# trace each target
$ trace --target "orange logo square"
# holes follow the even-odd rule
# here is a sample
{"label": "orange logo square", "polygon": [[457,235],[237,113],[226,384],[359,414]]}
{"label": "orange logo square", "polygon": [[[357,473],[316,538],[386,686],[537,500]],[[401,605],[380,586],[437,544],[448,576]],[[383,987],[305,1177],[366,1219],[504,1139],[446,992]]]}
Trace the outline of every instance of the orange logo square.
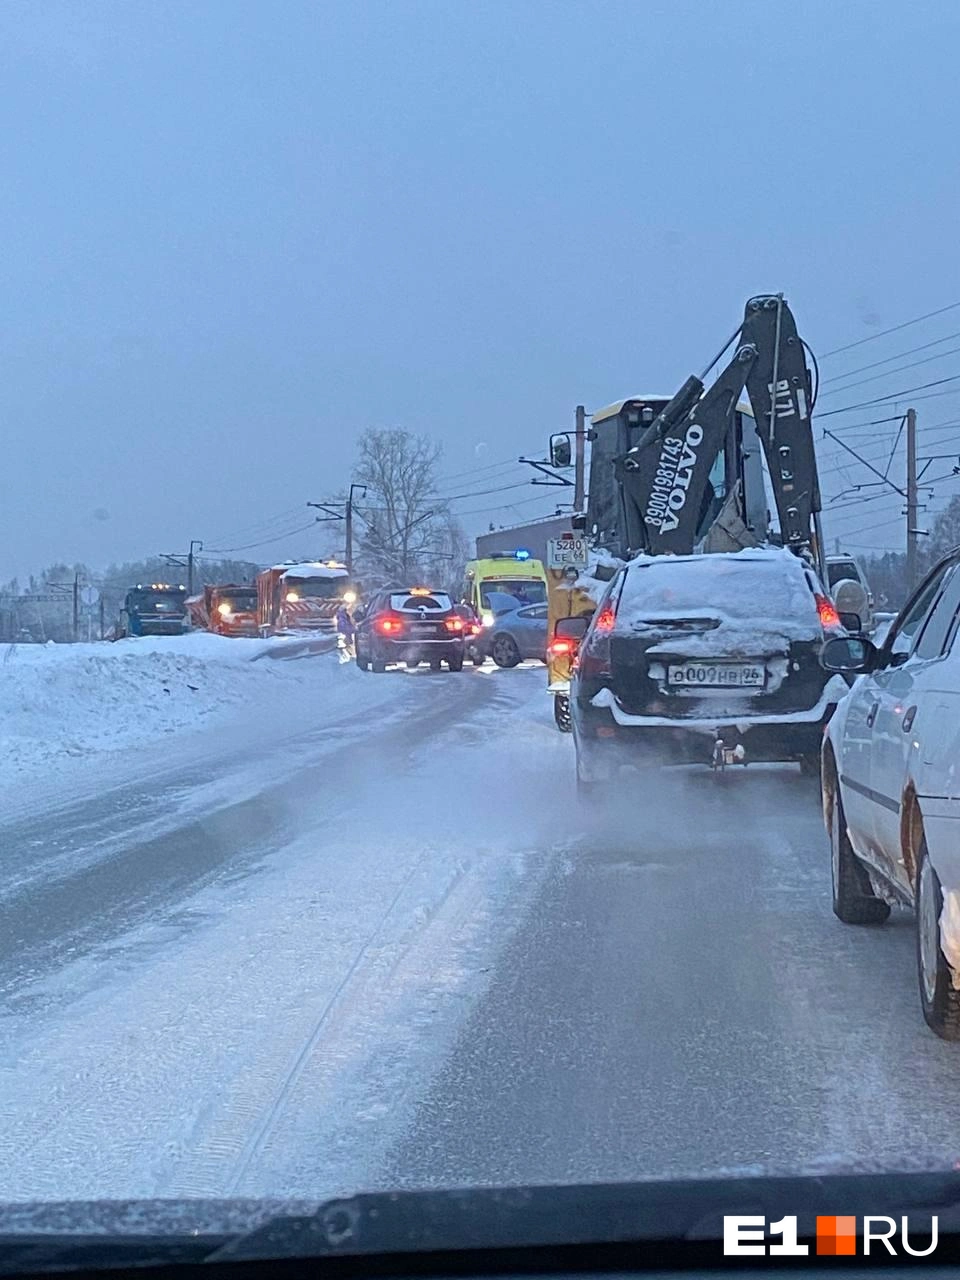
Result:
{"label": "orange logo square", "polygon": [[857,1252],[856,1216],[818,1216],[816,1224],[816,1251],[817,1255],[855,1256]]}

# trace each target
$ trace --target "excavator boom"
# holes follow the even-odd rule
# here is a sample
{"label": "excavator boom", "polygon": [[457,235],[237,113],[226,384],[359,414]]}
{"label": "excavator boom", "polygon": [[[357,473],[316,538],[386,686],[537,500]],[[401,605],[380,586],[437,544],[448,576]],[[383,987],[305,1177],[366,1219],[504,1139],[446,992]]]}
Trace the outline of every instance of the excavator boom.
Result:
{"label": "excavator boom", "polygon": [[628,553],[688,553],[693,551],[700,533],[711,470],[720,451],[726,448],[741,395],[746,388],[765,458],[779,518],[783,544],[798,549],[816,547],[815,515],[821,507],[811,424],[812,400],[810,374],[792,313],[781,295],[755,297],[748,301],[732,358],[706,392],[702,379],[691,377],[665,407],[636,444],[614,465],[622,496],[626,526],[623,539]]}

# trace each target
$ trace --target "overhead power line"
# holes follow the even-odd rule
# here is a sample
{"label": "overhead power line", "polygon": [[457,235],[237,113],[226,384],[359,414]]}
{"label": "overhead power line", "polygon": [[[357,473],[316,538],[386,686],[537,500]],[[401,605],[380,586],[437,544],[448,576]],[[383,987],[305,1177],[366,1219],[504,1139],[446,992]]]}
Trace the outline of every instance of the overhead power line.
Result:
{"label": "overhead power line", "polygon": [[931,387],[940,386],[960,380],[960,374],[957,374],[883,395],[870,400],[817,414],[818,419],[880,404],[890,400],[899,400],[911,395],[918,399],[924,399],[929,397],[914,396],[915,392],[924,390]]}
{"label": "overhead power line", "polygon": [[960,300],[925,314],[860,339],[822,354],[819,359],[825,359],[855,348],[893,333],[935,317],[960,307]]}
{"label": "overhead power line", "polygon": [[824,386],[881,366],[902,358],[948,341],[960,338],[960,330],[923,344],[905,350],[885,358],[831,377],[823,380]]}
{"label": "overhead power line", "polygon": [[960,352],[960,347],[955,347],[911,363],[880,373],[876,373],[864,378],[841,387],[837,387],[821,393],[821,397],[840,394],[855,387],[877,380],[893,376],[897,374],[930,362],[935,361]]}
{"label": "overhead power line", "polygon": [[225,554],[247,550],[281,541],[302,532],[316,528],[317,520],[312,520],[311,522],[289,530],[272,537],[237,546],[223,548],[213,547],[207,547],[206,551],[220,554]]}
{"label": "overhead power line", "polygon": [[268,532],[280,523],[285,523],[302,514],[302,503],[287,510],[253,523],[234,528],[228,532],[217,535],[210,541],[219,542],[227,542],[240,537]]}

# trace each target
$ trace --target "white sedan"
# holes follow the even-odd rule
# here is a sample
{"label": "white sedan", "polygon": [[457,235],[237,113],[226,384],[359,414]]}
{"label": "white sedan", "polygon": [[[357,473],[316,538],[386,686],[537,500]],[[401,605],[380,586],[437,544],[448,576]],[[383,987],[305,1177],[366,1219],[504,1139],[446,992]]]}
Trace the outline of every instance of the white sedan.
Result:
{"label": "white sedan", "polygon": [[847,924],[879,924],[887,918],[892,904],[901,903],[915,909],[918,971],[922,1011],[929,1026],[943,1039],[960,1039],[960,638],[960,550],[946,557],[931,570],[893,623],[879,649],[862,637],[838,637],[826,641],[820,659],[826,670],[859,675],[827,727],[822,750],[822,798],[831,847],[834,913]]}

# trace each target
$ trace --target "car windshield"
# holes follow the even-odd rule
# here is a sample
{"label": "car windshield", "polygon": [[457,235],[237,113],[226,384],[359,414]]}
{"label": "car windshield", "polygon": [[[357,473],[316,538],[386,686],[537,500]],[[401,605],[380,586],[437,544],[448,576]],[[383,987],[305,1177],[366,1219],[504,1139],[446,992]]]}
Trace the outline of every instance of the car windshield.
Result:
{"label": "car windshield", "polygon": [[[5,1228],[42,1235],[131,1230],[150,1264],[154,1225],[196,1236],[340,1199],[302,1232],[348,1269],[417,1189],[491,1190],[486,1211],[462,1213],[472,1250],[519,1214],[553,1243],[588,1213],[598,1186],[676,1180],[710,1202],[683,1229],[705,1272],[728,1265],[698,1247],[728,1217],[774,1212],[789,1267],[792,1207],[753,1180],[812,1175],[828,1250],[852,1210],[901,1219],[901,1203],[823,1190],[830,1174],[936,1171],[960,1188],[960,280],[959,4],[954,1],[445,0],[8,0],[0,3],[0,317],[0,1273],[15,1267]],[[584,1185],[552,1219],[521,1188]],[[398,1197],[375,1215],[354,1198],[373,1190]],[[733,1204],[719,1184],[747,1179],[749,1204]],[[465,1270],[435,1237],[431,1266]],[[626,1199],[598,1233],[630,1227]],[[681,1230],[664,1195],[658,1227]]]}
{"label": "car windshield", "polygon": [[284,579],[284,589],[288,592],[294,592],[302,599],[311,598],[332,599],[343,595],[343,580],[339,578],[313,577],[299,579],[289,577]]}
{"label": "car windshield", "polygon": [[184,593],[150,592],[144,593],[138,593],[131,597],[131,606],[141,612],[172,613],[182,613],[186,605]]}

